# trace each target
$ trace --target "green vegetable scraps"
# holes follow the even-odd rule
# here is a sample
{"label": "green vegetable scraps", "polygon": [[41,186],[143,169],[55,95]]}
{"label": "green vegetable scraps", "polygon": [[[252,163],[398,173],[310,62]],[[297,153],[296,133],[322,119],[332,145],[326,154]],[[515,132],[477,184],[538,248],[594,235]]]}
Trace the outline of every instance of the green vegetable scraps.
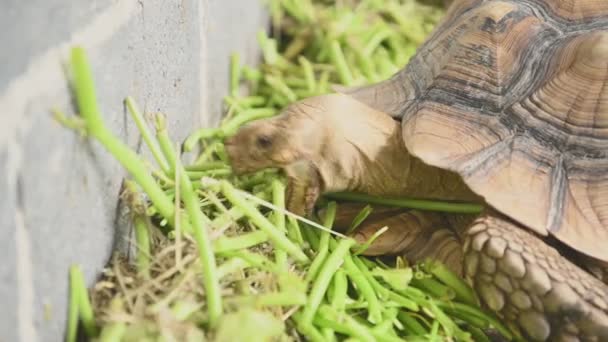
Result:
{"label": "green vegetable scraps", "polygon": [[[390,200],[350,194],[334,194],[325,198],[325,216],[316,220],[300,218],[285,210],[285,182],[280,171],[271,169],[240,177],[233,175],[221,141],[247,122],[275,115],[286,105],[302,98],[330,92],[332,85],[359,85],[386,79],[403,66],[442,16],[444,10],[409,0],[322,1],[318,0],[269,0],[273,35],[260,31],[258,39],[264,58],[258,67],[243,66],[237,53],[231,59],[229,95],[225,99],[228,114],[217,128],[205,128],[192,133],[180,148],[186,153],[197,153],[195,162],[183,165],[179,146],[170,137],[162,113],[146,120],[132,97],[124,101],[157,165],[143,159],[108,130],[98,106],[93,77],[85,51],[79,47],[72,48],[69,73],[80,116],[69,118],[58,110],[54,111],[57,121],[100,143],[129,173],[131,179],[125,180],[121,200],[131,212],[136,249],[134,258],[116,253],[96,285],[88,292],[77,264],[70,269],[70,304],[66,341],[75,341],[77,332],[97,341],[207,340],[220,341],[403,341],[490,341],[483,331],[494,329],[510,340],[515,336],[492,316],[479,309],[476,297],[469,286],[439,263],[426,262],[409,266],[399,257],[392,263],[359,255],[368,244],[358,245],[354,240],[332,230],[340,198],[362,202],[466,213],[478,212],[481,208],[411,200]],[[373,208],[368,206],[353,220],[353,229],[362,224]]]}

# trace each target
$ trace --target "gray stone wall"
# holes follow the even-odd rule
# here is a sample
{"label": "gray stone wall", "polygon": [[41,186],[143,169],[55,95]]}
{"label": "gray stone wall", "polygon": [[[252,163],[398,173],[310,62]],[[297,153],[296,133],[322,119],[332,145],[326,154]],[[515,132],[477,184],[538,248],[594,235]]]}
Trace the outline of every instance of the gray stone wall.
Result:
{"label": "gray stone wall", "polygon": [[247,63],[255,63],[258,57],[256,33],[266,26],[267,16],[261,0],[107,0],[85,1],[55,0],[3,0],[0,6],[0,110],[0,253],[3,261],[0,265],[0,342],[25,341],[63,341],[67,309],[68,269],[71,264],[80,263],[90,286],[108,259],[113,245],[125,236],[116,233],[117,205],[120,183],[126,174],[120,165],[96,142],[83,139],[56,124],[50,116],[51,107],[69,108],[68,92],[61,65],[67,58],[70,46],[80,44],[86,48],[92,65],[101,108],[107,125],[130,146],[148,155],[135,127],[123,106],[124,97],[131,94],[145,112],[162,111],[167,115],[172,138],[181,140],[197,127],[216,125],[221,115],[221,102],[228,89],[229,54],[239,52]]}

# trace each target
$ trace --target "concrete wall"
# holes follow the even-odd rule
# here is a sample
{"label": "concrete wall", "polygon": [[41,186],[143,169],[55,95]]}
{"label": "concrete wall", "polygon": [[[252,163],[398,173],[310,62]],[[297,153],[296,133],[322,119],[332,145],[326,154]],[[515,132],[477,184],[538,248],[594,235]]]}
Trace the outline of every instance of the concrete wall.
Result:
{"label": "concrete wall", "polygon": [[109,258],[112,245],[122,236],[115,236],[119,186],[125,174],[122,168],[99,144],[85,140],[56,124],[51,118],[49,109],[54,106],[69,108],[68,92],[61,66],[72,44],[84,44],[94,69],[95,79],[104,117],[110,128],[132,147],[144,150],[136,129],[122,105],[125,95],[132,95],[144,111],[161,111],[167,114],[172,138],[181,140],[196,127],[215,125],[219,121],[221,101],[228,88],[228,63],[230,53],[238,50],[249,64],[257,60],[256,32],[266,26],[266,13],[260,0],[97,0],[93,1],[47,0],[4,0],[0,6],[0,146],[0,257],[0,342],[25,341],[60,341],[64,335],[68,287],[68,267],[75,262],[82,266],[89,285]]}

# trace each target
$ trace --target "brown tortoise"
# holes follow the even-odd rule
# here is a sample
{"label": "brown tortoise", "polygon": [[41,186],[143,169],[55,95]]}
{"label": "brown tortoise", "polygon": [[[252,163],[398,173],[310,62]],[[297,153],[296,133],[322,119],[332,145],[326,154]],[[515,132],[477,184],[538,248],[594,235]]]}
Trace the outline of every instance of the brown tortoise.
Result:
{"label": "brown tortoise", "polygon": [[603,276],[608,258],[608,0],[525,0],[513,1],[455,0],[442,21],[403,70],[384,82],[303,100],[289,106],[279,116],[250,123],[225,143],[236,172],[247,172],[269,167],[283,167],[290,179],[288,198],[289,210],[308,215],[320,193],[340,191],[356,191],[375,195],[484,201],[488,209],[469,223],[451,221],[452,229],[446,229],[440,213],[383,209],[358,236],[389,223],[391,235],[374,245],[374,254],[401,252],[414,261],[427,256],[443,261],[470,281],[484,304],[518,328],[528,341],[608,341],[608,287]]}

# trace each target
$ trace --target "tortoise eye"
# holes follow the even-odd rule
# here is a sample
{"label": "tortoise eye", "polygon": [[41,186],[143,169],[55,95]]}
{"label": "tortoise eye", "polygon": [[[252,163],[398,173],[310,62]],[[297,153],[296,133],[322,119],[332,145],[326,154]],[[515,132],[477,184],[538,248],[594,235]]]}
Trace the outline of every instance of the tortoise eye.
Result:
{"label": "tortoise eye", "polygon": [[271,138],[267,136],[262,135],[258,137],[256,142],[259,147],[262,148],[266,149],[270,147],[272,144],[272,140]]}

